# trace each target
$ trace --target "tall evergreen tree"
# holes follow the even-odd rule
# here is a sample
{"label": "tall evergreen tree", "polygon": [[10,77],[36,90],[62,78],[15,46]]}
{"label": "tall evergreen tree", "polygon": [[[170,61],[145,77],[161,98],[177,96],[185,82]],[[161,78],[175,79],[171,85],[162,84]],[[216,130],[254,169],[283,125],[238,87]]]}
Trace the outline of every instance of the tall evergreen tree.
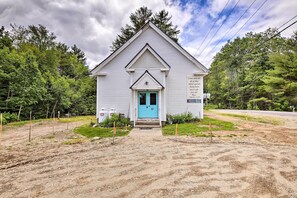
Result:
{"label": "tall evergreen tree", "polygon": [[144,6],[138,9],[133,13],[130,16],[130,25],[128,24],[121,28],[121,32],[112,43],[111,50],[111,51],[115,51],[128,41],[143,25],[150,20],[159,28],[172,39],[176,42],[178,42],[177,36],[180,32],[181,31],[177,30],[177,26],[174,26],[171,21],[171,17],[167,11],[163,10],[153,15],[151,10]]}
{"label": "tall evergreen tree", "polygon": [[181,32],[178,29],[177,31],[177,26],[174,26],[171,21],[171,17],[172,18],[167,11],[163,10],[161,10],[161,11],[153,15],[152,22],[158,27],[166,34],[176,42],[178,41],[177,35]]}
{"label": "tall evergreen tree", "polygon": [[289,110],[291,105],[297,107],[297,47],[296,49],[297,43],[297,32],[295,32],[293,36],[286,42],[287,49],[282,51],[282,53],[272,53],[269,58],[269,62],[273,67],[273,69],[268,71],[268,75],[264,77],[263,81],[264,81],[265,85],[264,86],[265,90],[269,93],[269,99],[271,99],[273,103],[273,108],[277,110]]}

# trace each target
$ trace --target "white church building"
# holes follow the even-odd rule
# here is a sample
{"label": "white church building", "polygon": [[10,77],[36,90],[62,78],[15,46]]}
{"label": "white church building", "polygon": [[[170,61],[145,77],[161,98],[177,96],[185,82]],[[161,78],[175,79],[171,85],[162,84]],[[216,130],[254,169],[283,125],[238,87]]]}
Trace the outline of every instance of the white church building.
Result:
{"label": "white church building", "polygon": [[156,120],[161,124],[166,121],[166,115],[169,114],[173,115],[190,112],[196,117],[203,118],[203,77],[208,74],[208,69],[205,67],[184,49],[165,34],[149,20],[136,34],[117,50],[110,55],[91,71],[92,75],[97,77],[96,115],[98,119],[102,110],[107,111],[113,109],[118,113],[123,114],[131,120],[134,124],[138,121],[151,119]]}

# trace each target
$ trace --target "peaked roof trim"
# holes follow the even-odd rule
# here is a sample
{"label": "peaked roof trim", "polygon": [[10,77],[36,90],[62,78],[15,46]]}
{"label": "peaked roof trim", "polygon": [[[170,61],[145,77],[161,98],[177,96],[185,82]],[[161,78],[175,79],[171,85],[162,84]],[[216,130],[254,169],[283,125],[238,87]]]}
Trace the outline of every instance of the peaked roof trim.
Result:
{"label": "peaked roof trim", "polygon": [[197,67],[207,74],[210,71],[193,56],[188,52],[180,45],[174,41],[161,30],[155,25],[150,21],[148,21],[143,27],[131,37],[128,41],[115,51],[112,53],[107,57],[100,63],[91,70],[91,74],[92,72],[93,74],[97,72],[101,69],[107,64],[122,51],[139,36],[140,36],[143,31],[144,31],[149,27],[153,28],[157,33],[158,33],[166,40],[171,44],[179,51],[191,61],[195,64],[196,68]]}
{"label": "peaked roof trim", "polygon": [[147,69],[131,86],[130,87],[131,90],[135,84],[136,85],[147,73],[157,84],[159,84],[163,90],[164,88],[164,86],[151,74],[150,73]]}
{"label": "peaked roof trim", "polygon": [[132,67],[135,62],[146,52],[146,50],[150,51],[155,58],[167,69],[169,70],[171,68],[169,64],[152,48],[147,42],[142,49],[137,53],[125,67],[128,70]]}

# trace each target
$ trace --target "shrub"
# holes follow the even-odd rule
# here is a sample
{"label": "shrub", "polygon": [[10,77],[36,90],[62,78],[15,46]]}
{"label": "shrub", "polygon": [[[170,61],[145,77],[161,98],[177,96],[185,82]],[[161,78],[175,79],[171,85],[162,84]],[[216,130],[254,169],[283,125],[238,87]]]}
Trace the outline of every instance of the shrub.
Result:
{"label": "shrub", "polygon": [[113,127],[115,121],[116,126],[119,127],[123,127],[129,125],[130,125],[130,119],[125,117],[120,116],[120,114],[114,114],[110,117],[112,118],[107,118],[101,123],[100,124],[101,127]]}
{"label": "shrub", "polygon": [[172,115],[168,114],[167,117],[167,123],[170,124],[174,124],[179,123],[177,124],[186,123],[193,122],[198,120],[198,118],[193,116],[193,114],[189,112],[187,113]]}
{"label": "shrub", "polygon": [[5,112],[1,115],[3,115],[3,118],[2,123],[5,124],[12,122],[17,121],[18,116],[16,115],[18,114],[14,113]]}

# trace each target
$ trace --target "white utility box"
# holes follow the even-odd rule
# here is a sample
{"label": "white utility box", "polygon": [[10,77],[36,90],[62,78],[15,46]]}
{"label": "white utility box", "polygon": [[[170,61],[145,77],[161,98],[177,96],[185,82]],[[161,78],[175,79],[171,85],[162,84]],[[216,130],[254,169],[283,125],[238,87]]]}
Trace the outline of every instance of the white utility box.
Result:
{"label": "white utility box", "polygon": [[112,115],[116,113],[115,109],[113,108],[112,107],[108,113],[109,118],[111,118]]}
{"label": "white utility box", "polygon": [[100,112],[99,110],[99,123],[103,122],[108,116],[108,111],[104,108],[102,108]]}

